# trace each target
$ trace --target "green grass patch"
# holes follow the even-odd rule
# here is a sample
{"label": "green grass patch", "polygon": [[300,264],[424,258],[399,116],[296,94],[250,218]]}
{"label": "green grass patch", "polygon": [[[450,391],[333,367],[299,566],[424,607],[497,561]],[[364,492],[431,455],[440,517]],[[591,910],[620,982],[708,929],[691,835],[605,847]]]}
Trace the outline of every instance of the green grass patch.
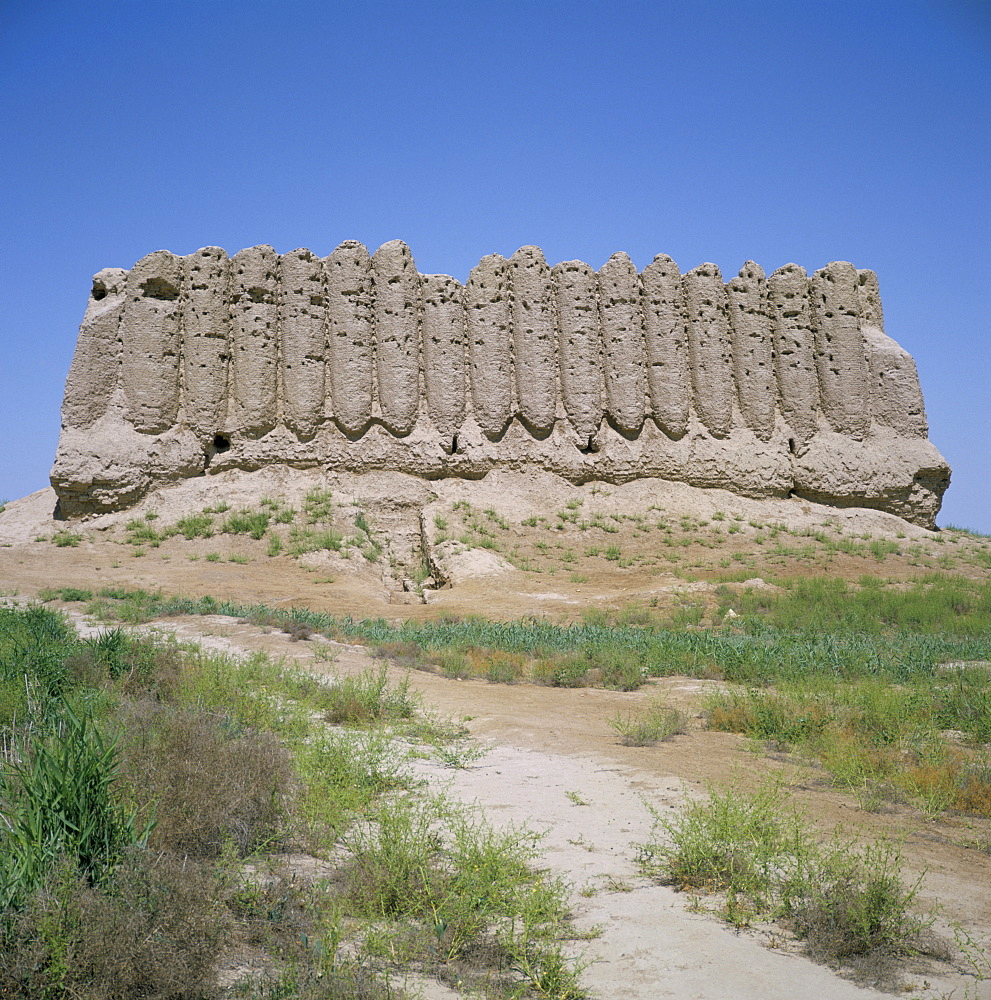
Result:
{"label": "green grass patch", "polygon": [[270,521],[270,514],[266,511],[255,511],[241,510],[228,515],[221,525],[221,531],[230,534],[247,534],[252,538],[256,540],[263,538],[268,529]]}
{"label": "green grass patch", "polygon": [[[940,663],[991,660],[991,633],[974,630],[964,622],[963,634],[955,634],[951,624],[944,633],[901,627],[823,630],[811,623],[792,630],[771,625],[757,612],[721,628],[692,630],[664,627],[622,627],[589,620],[562,626],[539,618],[500,622],[478,619],[390,622],[380,618],[359,619],[296,608],[290,611],[204,598],[145,596],[139,601],[120,602],[133,615],[139,611],[147,618],[187,614],[221,614],[242,618],[257,612],[302,620],[326,636],[373,644],[413,642],[427,650],[449,647],[488,649],[525,654],[578,652],[592,659],[628,660],[645,676],[662,676],[679,673],[761,685],[812,677],[840,680],[873,677],[899,682],[936,677]],[[686,609],[684,619],[700,617],[698,606]],[[104,613],[113,618],[114,606],[109,604]],[[765,601],[765,592],[757,592],[755,600]],[[803,621],[819,622],[815,614]]]}
{"label": "green grass patch", "polygon": [[778,581],[781,590],[751,589],[732,595],[731,602],[738,613],[758,616],[766,623],[779,629],[841,633],[860,633],[877,636],[901,630],[927,635],[987,637],[991,632],[991,582],[941,574],[929,574],[913,582],[894,587],[875,577],[862,577],[858,585],[833,577],[802,577]]}

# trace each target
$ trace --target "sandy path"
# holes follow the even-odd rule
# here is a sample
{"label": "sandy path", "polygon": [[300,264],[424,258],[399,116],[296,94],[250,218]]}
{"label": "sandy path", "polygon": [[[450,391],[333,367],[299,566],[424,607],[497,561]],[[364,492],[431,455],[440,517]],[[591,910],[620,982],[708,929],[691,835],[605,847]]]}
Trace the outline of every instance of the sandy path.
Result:
{"label": "sandy path", "polygon": [[[885,996],[838,979],[832,973],[786,950],[765,947],[770,936],[739,935],[707,916],[686,912],[684,897],[639,877],[635,863],[635,844],[648,838],[652,821],[643,801],[645,795],[657,809],[675,808],[684,799],[680,780],[652,778],[605,760],[580,759],[517,747],[496,746],[473,768],[452,773],[436,765],[419,764],[419,770],[457,799],[478,803],[494,823],[526,825],[544,832],[543,848],[547,863],[574,883],[573,901],[578,929],[601,928],[601,935],[588,943],[584,955],[591,962],[582,979],[599,1000],[674,998],[701,1000],[794,1000],[806,997],[858,1000]],[[577,805],[566,793],[577,792],[588,805]],[[596,888],[590,899],[579,894],[583,887]]]}

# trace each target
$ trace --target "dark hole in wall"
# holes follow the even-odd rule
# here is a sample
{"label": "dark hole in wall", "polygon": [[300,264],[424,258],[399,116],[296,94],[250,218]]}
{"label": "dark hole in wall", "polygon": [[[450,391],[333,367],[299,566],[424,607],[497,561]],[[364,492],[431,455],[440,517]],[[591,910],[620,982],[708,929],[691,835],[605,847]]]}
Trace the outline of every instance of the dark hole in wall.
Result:
{"label": "dark hole in wall", "polygon": [[228,451],[231,445],[229,438],[221,434],[216,434],[213,439],[213,450],[217,453],[222,453]]}
{"label": "dark hole in wall", "polygon": [[141,284],[143,297],[171,301],[179,297],[179,290],[173,284],[162,278],[154,277],[148,279]]}
{"label": "dark hole in wall", "polygon": [[594,434],[588,437],[587,443],[583,446],[579,445],[579,451],[584,454],[586,454],[598,452],[599,449]]}
{"label": "dark hole in wall", "polygon": [[91,294],[93,299],[99,301],[106,297],[108,293],[107,287],[100,282],[94,282]]}
{"label": "dark hole in wall", "polygon": [[452,437],[451,452],[453,454],[458,453],[458,448],[459,442],[457,433]]}
{"label": "dark hole in wall", "polygon": [[793,438],[789,438],[788,443],[789,452],[792,454],[795,454],[795,441]]}

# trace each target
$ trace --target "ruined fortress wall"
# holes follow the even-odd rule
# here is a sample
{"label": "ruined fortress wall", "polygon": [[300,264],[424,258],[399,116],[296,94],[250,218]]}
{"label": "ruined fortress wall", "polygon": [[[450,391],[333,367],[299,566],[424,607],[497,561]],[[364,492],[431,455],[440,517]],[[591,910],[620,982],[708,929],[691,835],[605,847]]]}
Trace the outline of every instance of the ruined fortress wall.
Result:
{"label": "ruined fortress wall", "polygon": [[670,258],[661,254],[639,274],[626,254],[616,253],[597,271],[577,260],[549,266],[536,246],[482,258],[464,285],[447,275],[420,275],[407,245],[390,241],[371,255],[362,244],[348,240],[323,259],[302,248],[281,256],[265,245],[228,255],[211,246],[184,257],[158,250],[129,270],[107,269],[96,275],[66,387],[62,434],[51,480],[66,514],[111,510],[136,501],[152,484],[234,468],[251,469],[274,463],[354,472],[389,468],[427,477],[480,477],[493,468],[544,468],[576,482],[657,477],[763,497],[800,496],[826,503],[878,507],[924,525],[933,524],[950,471],[930,441],[913,359],[885,334],[876,276],[836,262],[810,275],[791,263],[768,276],[752,261],[727,282],[712,263],[681,273]]}

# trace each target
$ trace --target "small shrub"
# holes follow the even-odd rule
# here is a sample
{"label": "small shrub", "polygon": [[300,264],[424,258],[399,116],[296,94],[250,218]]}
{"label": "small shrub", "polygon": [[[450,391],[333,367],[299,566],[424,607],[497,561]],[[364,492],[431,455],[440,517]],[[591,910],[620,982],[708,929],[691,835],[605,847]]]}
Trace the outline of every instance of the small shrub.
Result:
{"label": "small shrub", "polygon": [[283,631],[289,636],[289,642],[305,641],[310,639],[316,631],[312,626],[305,622],[297,620],[288,621],[283,627]]}
{"label": "small shrub", "polygon": [[218,857],[226,844],[232,844],[241,856],[277,836],[282,826],[291,773],[289,755],[272,734],[235,727],[230,720],[203,712],[169,709],[145,700],[125,710],[125,753],[122,775],[135,792],[153,799],[157,824],[148,841],[155,849],[202,859]]}
{"label": "small shrub", "polygon": [[644,872],[683,890],[707,893],[723,891],[763,900],[770,888],[783,857],[789,853],[806,856],[808,838],[796,815],[783,809],[783,791],[767,785],[754,795],[748,796],[729,790],[710,789],[708,799],[692,802],[679,815],[669,818],[654,812],[657,827],[667,832],[670,842],[641,845],[639,860]]}
{"label": "small shrub", "polygon": [[467,655],[459,649],[443,649],[432,654],[430,658],[439,668],[443,675],[452,679],[465,679],[474,676],[473,664]]}
{"label": "small shrub", "polygon": [[645,873],[682,889],[704,893],[726,893],[724,918],[741,925],[756,917],[778,920],[796,933],[815,960],[852,969],[859,979],[892,986],[899,957],[922,953],[949,958],[947,945],[928,932],[934,917],[911,912],[922,879],[908,886],[902,881],[900,852],[887,842],[872,843],[859,850],[835,842],[819,847],[798,813],[786,806],[783,789],[767,785],[753,795],[710,789],[709,799],[692,802],[675,818],[652,810],[657,828],[666,834],[664,841],[640,845],[640,864]]}
{"label": "small shrub", "polygon": [[868,844],[861,852],[842,847],[819,853],[810,869],[786,887],[781,919],[806,945],[810,957],[825,964],[851,967],[858,979],[885,987],[897,983],[897,959],[922,953],[947,960],[952,956],[947,944],[929,932],[934,916],[921,916],[912,911],[922,878],[907,886],[902,879],[902,856],[890,843]]}
{"label": "small shrub", "polygon": [[525,676],[527,662],[525,657],[521,654],[508,653],[497,650],[487,650],[483,653],[477,654],[473,657],[476,663],[476,671],[492,683],[512,684],[517,682]]}
{"label": "small shrub", "polygon": [[384,665],[377,671],[368,670],[351,677],[338,677],[332,686],[328,687],[323,698],[324,717],[326,721],[337,724],[365,724],[382,721],[409,718],[413,716],[416,705],[415,698],[409,691],[408,677],[394,688],[388,681],[387,669]]}
{"label": "small shrub", "polygon": [[128,1000],[140,997],[169,997],[175,1000],[196,1000],[211,993],[215,980],[215,964],[228,929],[219,904],[218,884],[210,872],[191,862],[138,849],[129,851],[105,887],[96,888],[67,868],[30,899],[22,911],[11,920],[0,940],[0,989],[23,998],[85,997],[89,1000]]}
{"label": "small shrub", "polygon": [[610,725],[620,736],[623,745],[639,747],[648,746],[668,739],[677,734],[683,734],[686,730],[686,720],[684,714],[676,708],[667,705],[660,700],[654,700],[637,712],[624,715],[618,714],[608,721]]}
{"label": "small shrub", "polygon": [[546,684],[557,687],[582,687],[587,685],[589,672],[593,666],[581,652],[566,653],[535,658],[531,668],[531,677],[535,683]]}
{"label": "small shrub", "polygon": [[601,682],[604,686],[623,691],[633,691],[641,687],[647,675],[647,670],[641,654],[634,650],[613,647],[599,650],[588,654],[591,661],[589,665],[597,668],[601,673]]}
{"label": "small shrub", "polygon": [[428,669],[433,665],[426,658],[424,650],[418,643],[410,641],[380,643],[370,651],[372,656],[389,660],[399,667],[406,669]]}

